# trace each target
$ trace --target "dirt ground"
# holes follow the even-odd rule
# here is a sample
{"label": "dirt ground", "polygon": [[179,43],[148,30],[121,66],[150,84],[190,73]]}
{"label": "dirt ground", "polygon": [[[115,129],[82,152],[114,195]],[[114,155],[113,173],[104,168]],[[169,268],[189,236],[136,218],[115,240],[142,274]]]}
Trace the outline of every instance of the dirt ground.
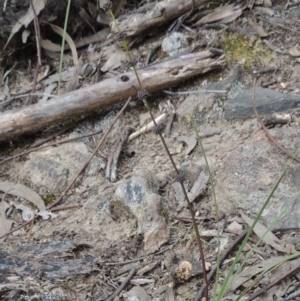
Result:
{"label": "dirt ground", "polygon": [[[118,162],[116,180],[107,179],[107,160],[126,129],[135,132],[151,121],[149,113],[141,100],[134,98],[119,119],[95,156],[66,193],[66,187],[92,154],[106,131],[121,109],[124,102],[68,118],[62,122],[0,142],[0,191],[1,195],[0,234],[0,300],[7,300],[201,300],[197,295],[203,283],[203,270],[189,211],[169,158],[159,136],[150,130],[124,143]],[[154,117],[174,111],[175,115],[169,136],[165,134],[165,140],[175,164],[185,176],[185,186],[192,200],[193,209],[201,235],[207,271],[216,263],[218,244],[222,252],[251,224],[263,203],[286,167],[289,157],[269,141],[254,115],[229,117],[229,103],[239,96],[242,102],[247,89],[253,89],[253,79],[257,77],[257,86],[277,92],[279,96],[296,97],[294,108],[284,107],[277,112],[270,108],[262,117],[270,122],[268,126],[270,133],[293,154],[299,145],[299,106],[298,102],[300,71],[299,25],[300,7],[298,1],[246,1],[233,4],[213,1],[198,6],[192,11],[145,31],[142,35],[129,39],[133,56],[137,58],[137,69],[154,64],[185,51],[220,50],[226,61],[212,71],[186,80],[177,85],[150,94],[147,98]],[[300,300],[298,252],[300,248],[298,190],[299,184],[298,163],[294,161],[275,194],[275,200],[260,221],[259,227],[244,248],[236,269],[245,258],[246,264],[231,285],[226,300],[234,300],[250,285],[257,275],[286,256],[293,255],[293,261],[288,261],[270,272],[250,289],[241,300],[262,289],[266,291],[258,300]],[[29,97],[37,68],[35,34],[26,43],[20,44],[20,35],[16,33],[8,47],[0,53],[1,70],[0,103],[1,114],[52,101],[43,97],[57,94],[57,79],[51,91],[46,89],[54,82],[38,81],[34,98]],[[65,51],[63,70],[68,74],[63,80],[63,89],[79,90],[129,70],[122,47],[119,52],[102,42],[89,43],[95,47],[94,60],[89,56],[88,45],[76,48],[83,61],[79,77],[74,72],[71,51]],[[75,1],[70,14],[70,35],[75,42],[94,33],[81,19],[84,11],[90,15],[90,20],[95,28],[108,28],[102,11],[99,24],[87,8],[87,1]],[[59,53],[43,48],[41,65],[36,78],[46,80],[58,71],[59,65]],[[121,21],[135,12],[137,6],[146,9],[153,1],[119,1],[122,8],[117,19]],[[292,203],[282,222],[276,222],[272,236],[260,240],[262,231],[295,195],[297,200]],[[210,295],[212,301],[213,283],[221,286],[237,251],[234,247],[221,266],[218,279],[210,282]],[[194,118],[212,173],[214,187],[211,186],[204,156],[190,121],[190,114]],[[58,39],[45,25],[50,11],[38,15],[43,35],[57,43]],[[62,140],[92,134],[93,135],[61,144]],[[247,251],[257,243],[256,251],[247,258]],[[70,78],[78,78],[77,85],[70,88]],[[268,119],[273,113],[282,113],[281,118]],[[51,142],[55,144],[41,149],[31,149]],[[63,197],[57,206],[49,208],[63,193]],[[10,13],[23,10],[21,6],[16,6]],[[118,294],[112,295],[123,283],[124,286]],[[217,229],[221,229],[221,237],[217,241]],[[229,79],[230,88],[222,92]],[[274,284],[284,274],[284,281]],[[28,28],[34,31],[33,19]],[[28,150],[27,154],[10,158]],[[60,12],[56,12],[59,26]],[[216,194],[219,213],[214,200]],[[17,98],[19,91],[25,94]],[[203,94],[203,89],[212,90]]]}

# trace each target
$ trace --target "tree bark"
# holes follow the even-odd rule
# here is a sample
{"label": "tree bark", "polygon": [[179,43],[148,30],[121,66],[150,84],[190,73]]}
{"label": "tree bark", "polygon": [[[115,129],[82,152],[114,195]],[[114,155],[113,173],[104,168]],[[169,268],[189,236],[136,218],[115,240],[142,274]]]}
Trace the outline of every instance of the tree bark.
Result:
{"label": "tree bark", "polygon": [[[51,124],[64,121],[68,118],[76,116],[100,108],[115,104],[136,95],[139,89],[139,85],[133,70],[108,79],[85,88],[74,91],[60,96],[45,103],[35,104],[21,109],[8,111],[4,113],[0,114],[0,141],[14,138],[22,134],[37,131]],[[189,78],[205,73],[223,65],[224,63],[224,55],[219,56],[212,50],[185,55],[169,60],[154,64],[138,70],[139,75],[143,88],[150,92],[158,91],[179,83]]]}

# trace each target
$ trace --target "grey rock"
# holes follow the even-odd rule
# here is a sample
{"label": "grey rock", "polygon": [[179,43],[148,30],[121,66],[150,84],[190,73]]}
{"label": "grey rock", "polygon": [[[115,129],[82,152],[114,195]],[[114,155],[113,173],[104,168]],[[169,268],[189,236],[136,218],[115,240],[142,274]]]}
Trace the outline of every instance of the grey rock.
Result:
{"label": "grey rock", "polygon": [[[213,109],[214,103],[215,105],[215,100],[218,95],[223,95],[216,92],[214,93],[210,93],[206,94],[204,93],[192,94],[188,95],[185,99],[179,106],[176,113],[180,120],[189,120],[191,114],[197,123],[198,119],[201,121],[203,113],[207,112]],[[208,83],[204,90],[213,91],[229,91],[232,87],[236,80],[239,74],[240,69],[240,65],[238,64],[231,69],[226,78],[218,82]]]}
{"label": "grey rock", "polygon": [[174,32],[170,34],[170,35],[163,39],[162,44],[162,51],[166,52],[170,55],[173,55],[180,50],[186,46],[187,36],[181,33],[177,32]]}
{"label": "grey rock", "polygon": [[139,286],[134,286],[134,287],[124,294],[125,300],[130,301],[136,300],[141,301],[151,301],[151,298],[147,293],[144,288],[143,288]]}
{"label": "grey rock", "polygon": [[[256,135],[249,139],[242,141],[232,141],[233,147],[226,155],[226,157],[218,167],[215,177],[215,188],[219,209],[229,214],[236,213],[240,210],[253,218],[259,211],[286,167],[288,158],[269,142],[265,136],[263,131],[259,131]],[[298,163],[293,163],[278,187],[269,204],[262,215],[265,225],[270,225],[275,218],[284,210],[299,192],[300,182],[300,173]],[[294,128],[288,127],[270,129],[271,134],[292,153],[299,144],[299,136],[298,131]],[[294,204],[287,210],[282,218],[276,222],[274,229],[282,229],[284,230],[300,228],[300,212],[299,195]]]}
{"label": "grey rock", "polygon": [[156,178],[148,171],[142,171],[130,179],[120,183],[115,193],[115,200],[110,204],[115,208],[123,208],[123,212],[126,212],[126,207],[137,218],[138,222],[139,233],[142,233],[144,237],[144,250],[147,254],[155,252],[160,246],[168,241],[170,237],[170,232],[163,216],[167,209],[167,200],[158,195],[157,192],[159,187]]}
{"label": "grey rock", "polygon": [[[77,143],[70,143],[61,145],[57,147],[30,153],[29,158],[25,163],[20,173],[20,174],[34,185],[39,188],[39,193],[43,194],[46,190],[47,192],[55,195],[61,193],[65,188],[70,180],[78,171],[91,154],[84,143],[79,142]],[[85,174],[91,176],[98,173],[99,159],[95,157],[92,162],[85,171]]]}
{"label": "grey rock", "polygon": [[[269,116],[276,112],[282,112],[293,109],[299,107],[300,103],[299,95],[285,94],[269,89],[258,87],[256,89],[256,106],[258,113],[262,116]],[[240,92],[234,99],[229,99],[225,104],[225,118],[229,120],[236,119],[245,119],[255,117],[252,105],[253,89],[251,88]]]}
{"label": "grey rock", "polygon": [[190,115],[191,115],[197,120],[200,116],[203,111],[206,111],[211,110],[215,102],[215,95],[213,94],[189,94],[185,99],[179,106],[176,112],[176,113],[180,120],[184,119],[189,121],[190,119]]}

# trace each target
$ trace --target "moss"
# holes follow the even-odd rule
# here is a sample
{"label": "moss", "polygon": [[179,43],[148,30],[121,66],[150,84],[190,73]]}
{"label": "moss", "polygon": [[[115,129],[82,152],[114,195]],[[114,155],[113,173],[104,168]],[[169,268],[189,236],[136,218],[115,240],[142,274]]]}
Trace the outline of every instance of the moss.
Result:
{"label": "moss", "polygon": [[53,194],[48,193],[46,194],[42,196],[41,196],[44,201],[44,202],[46,206],[52,203],[56,198],[57,197]]}
{"label": "moss", "polygon": [[224,45],[223,47],[226,57],[226,59],[229,65],[233,65],[245,58],[244,69],[252,69],[257,67],[261,67],[269,63],[272,59],[276,58],[276,54],[268,49],[263,43],[261,39],[257,38],[249,38],[245,36],[238,34],[232,34],[224,33],[223,37],[223,41]]}
{"label": "moss", "polygon": [[159,215],[163,217],[167,220],[169,216],[169,210],[167,202],[166,203],[165,199],[161,198],[164,199],[160,202],[158,210]]}

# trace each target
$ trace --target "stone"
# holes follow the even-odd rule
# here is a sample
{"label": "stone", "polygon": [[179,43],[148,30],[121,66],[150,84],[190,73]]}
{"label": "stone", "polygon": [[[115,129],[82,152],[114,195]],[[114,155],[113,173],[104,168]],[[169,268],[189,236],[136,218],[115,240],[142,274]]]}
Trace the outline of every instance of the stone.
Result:
{"label": "stone", "polygon": [[[68,184],[71,178],[76,174],[83,164],[90,156],[91,154],[84,143],[80,142],[64,144],[58,146],[35,152],[30,153],[29,158],[25,163],[23,167],[20,171],[20,175],[25,178],[38,188],[40,194],[50,193],[56,195],[61,193]],[[87,168],[84,173],[90,176],[98,174],[99,159],[94,156],[92,163]]]}
{"label": "stone", "polygon": [[[287,156],[278,150],[266,137],[263,130],[259,130],[256,134],[245,140],[240,138],[236,141],[227,140],[227,144],[231,143],[236,147],[225,154],[223,161],[218,167],[215,177],[215,189],[219,210],[223,210],[227,214],[235,214],[241,209],[245,214],[253,218],[259,211],[268,197],[276,183],[280,178],[286,167],[288,160]],[[276,190],[268,205],[264,211],[262,216],[265,226],[269,226],[272,222],[288,205],[299,192],[300,178],[299,163],[292,163],[291,167],[287,170],[286,174]],[[269,130],[274,137],[292,153],[296,150],[299,140],[297,129],[289,127],[283,127],[281,128],[274,128]],[[296,200],[280,220],[276,222],[274,230],[279,230],[298,229],[300,226],[300,206],[297,197]],[[223,139],[228,139],[225,135]]]}
{"label": "stone", "polygon": [[163,52],[167,52],[170,56],[176,54],[176,53],[187,45],[187,36],[181,33],[177,32],[174,32],[172,33],[163,39],[162,44],[162,50]]}
{"label": "stone", "polygon": [[[256,89],[256,107],[259,114],[263,117],[269,116],[276,112],[285,112],[292,109],[298,108],[300,104],[299,96],[296,93],[295,95],[289,94],[285,94],[269,89],[258,87]],[[240,92],[235,98],[227,100],[225,104],[225,119],[231,120],[234,119],[244,119],[251,118],[255,116],[253,110],[252,102],[253,92],[253,88],[249,88],[251,89],[246,89]]]}
{"label": "stone", "polygon": [[151,301],[151,297],[148,295],[144,288],[143,288],[139,286],[134,286],[134,287],[124,294],[122,295],[124,296],[126,301]]}
{"label": "stone", "polygon": [[168,228],[163,215],[167,215],[168,206],[167,205],[167,200],[157,194],[159,186],[158,187],[158,182],[151,172],[146,170],[140,172],[132,177],[131,179],[121,182],[115,192],[115,198],[110,204],[115,208],[124,208],[122,212],[126,212],[126,207],[137,218],[138,224],[138,232],[144,235],[144,250],[147,254],[152,253],[158,250],[160,246],[169,241],[170,237],[170,231]]}

